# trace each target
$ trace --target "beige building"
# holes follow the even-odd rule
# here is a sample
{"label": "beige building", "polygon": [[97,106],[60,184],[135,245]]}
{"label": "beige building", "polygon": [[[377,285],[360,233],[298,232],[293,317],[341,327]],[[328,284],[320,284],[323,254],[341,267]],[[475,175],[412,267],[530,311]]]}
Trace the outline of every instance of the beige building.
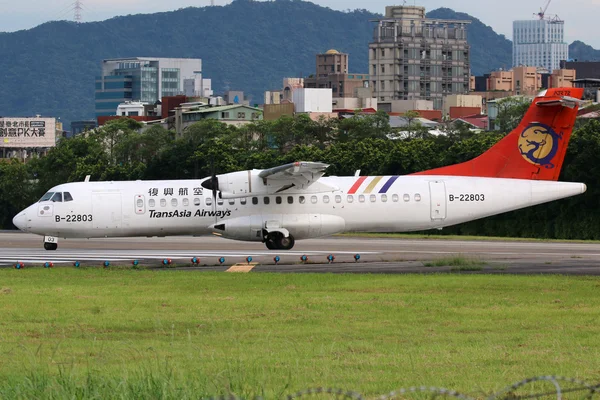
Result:
{"label": "beige building", "polygon": [[452,94],[468,94],[470,84],[470,48],[467,42],[467,26],[471,21],[426,19],[424,7],[408,6],[391,6],[386,8],[386,14],[384,18],[376,21],[373,40],[369,45],[369,57],[371,85],[378,100],[380,109],[392,112],[392,102],[400,100],[425,100],[433,102],[435,109],[441,110],[443,106],[443,97]]}
{"label": "beige building", "polygon": [[542,74],[538,72],[537,67],[513,67],[513,75],[514,89],[518,95],[536,95],[541,90],[542,86]]}
{"label": "beige building", "polygon": [[572,87],[576,76],[575,70],[555,70],[548,78],[547,85],[543,74],[537,67],[515,67],[509,71],[496,71],[491,73],[487,81],[487,91],[500,91],[509,92],[512,94],[535,95],[544,87]]}
{"label": "beige building", "polygon": [[450,95],[445,98],[444,102],[443,111],[443,115],[445,116],[450,114],[450,107],[476,108],[482,109],[482,105],[483,99],[481,95]]}
{"label": "beige building", "polygon": [[558,70],[554,70],[550,78],[551,81],[549,86],[553,88],[566,87],[573,87],[573,83],[576,79],[576,70],[572,69],[560,69]]}
{"label": "beige building", "polygon": [[354,74],[349,73],[349,55],[345,53],[341,53],[337,50],[331,49],[325,53],[316,55],[316,74],[305,79],[304,84],[304,88],[331,88],[334,97],[354,97],[355,90],[364,87],[368,87],[370,78],[368,74]]}
{"label": "beige building", "polygon": [[495,71],[490,74],[487,85],[488,90],[493,91],[514,91],[513,80],[513,71]]}

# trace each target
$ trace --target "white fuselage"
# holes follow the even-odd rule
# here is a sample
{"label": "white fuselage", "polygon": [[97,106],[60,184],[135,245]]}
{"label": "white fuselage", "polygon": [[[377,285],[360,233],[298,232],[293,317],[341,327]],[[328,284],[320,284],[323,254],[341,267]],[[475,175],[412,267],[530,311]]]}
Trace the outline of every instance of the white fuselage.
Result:
{"label": "white fuselage", "polygon": [[[232,239],[262,241],[261,230],[284,228],[298,240],[351,231],[392,232],[413,231],[444,227],[583,193],[587,189],[583,183],[447,176],[388,176],[384,177],[323,177],[312,187],[330,187],[329,191],[317,191],[288,189],[278,194],[261,194],[247,193],[247,197],[220,199],[213,205],[213,191],[201,188],[201,180],[144,181],[126,182],[84,182],[63,184],[53,188],[49,192],[68,192],[73,200],[64,202],[42,201],[34,204],[15,217],[15,224],[23,230],[42,235],[69,238],[187,235],[202,235],[217,232]],[[219,231],[214,228],[219,225],[226,227]]]}

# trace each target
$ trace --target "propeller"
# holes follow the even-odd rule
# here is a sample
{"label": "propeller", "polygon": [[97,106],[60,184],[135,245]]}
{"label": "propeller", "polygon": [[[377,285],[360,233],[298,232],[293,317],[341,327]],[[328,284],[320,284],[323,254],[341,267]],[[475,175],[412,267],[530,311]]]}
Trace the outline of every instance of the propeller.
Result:
{"label": "propeller", "polygon": [[213,198],[212,206],[212,210],[215,217],[215,224],[219,221],[216,212],[217,192],[219,189],[219,182],[215,172],[214,161],[214,157],[211,156],[210,166],[211,166],[211,178],[206,180],[200,185],[204,188],[212,191],[212,200]]}

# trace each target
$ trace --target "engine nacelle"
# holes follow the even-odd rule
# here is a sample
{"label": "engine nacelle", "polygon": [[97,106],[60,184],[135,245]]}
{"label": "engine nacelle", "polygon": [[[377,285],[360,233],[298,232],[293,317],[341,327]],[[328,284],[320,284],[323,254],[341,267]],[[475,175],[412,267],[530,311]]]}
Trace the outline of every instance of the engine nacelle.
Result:
{"label": "engine nacelle", "polygon": [[300,188],[288,183],[284,183],[276,180],[264,179],[259,176],[262,170],[249,170],[245,171],[240,171],[221,175],[217,175],[220,197],[224,199],[231,199],[255,196],[282,194],[293,192],[301,189],[305,194],[332,192],[338,190],[338,188],[329,186],[319,182],[314,182],[307,188]]}
{"label": "engine nacelle", "polygon": [[320,237],[342,232],[345,230],[345,220],[338,216],[323,214],[276,214],[272,215],[256,215],[229,219],[221,223],[213,225],[214,231],[226,238],[247,241],[264,241],[264,238],[268,233],[277,231],[283,234],[284,236],[291,235],[297,240]]}
{"label": "engine nacelle", "polygon": [[261,171],[255,170],[250,170],[246,171],[240,171],[226,174],[218,175],[219,189],[222,199],[239,198],[254,195],[264,195],[268,194],[268,188],[257,174]]}

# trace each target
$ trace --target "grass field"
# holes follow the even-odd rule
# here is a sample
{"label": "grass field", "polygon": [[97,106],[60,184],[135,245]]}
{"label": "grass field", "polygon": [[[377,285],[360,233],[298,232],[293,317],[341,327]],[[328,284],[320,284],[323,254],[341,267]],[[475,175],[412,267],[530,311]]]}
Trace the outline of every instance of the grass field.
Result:
{"label": "grass field", "polygon": [[553,276],[387,275],[236,274],[171,271],[118,270],[57,268],[57,269],[0,270],[0,398],[195,398],[232,393],[246,397],[278,398],[301,388],[324,385],[356,390],[368,395],[382,394],[403,386],[428,385],[448,387],[468,393],[489,393],[521,378],[543,374],[557,374],[598,381],[600,374],[600,279]]}

